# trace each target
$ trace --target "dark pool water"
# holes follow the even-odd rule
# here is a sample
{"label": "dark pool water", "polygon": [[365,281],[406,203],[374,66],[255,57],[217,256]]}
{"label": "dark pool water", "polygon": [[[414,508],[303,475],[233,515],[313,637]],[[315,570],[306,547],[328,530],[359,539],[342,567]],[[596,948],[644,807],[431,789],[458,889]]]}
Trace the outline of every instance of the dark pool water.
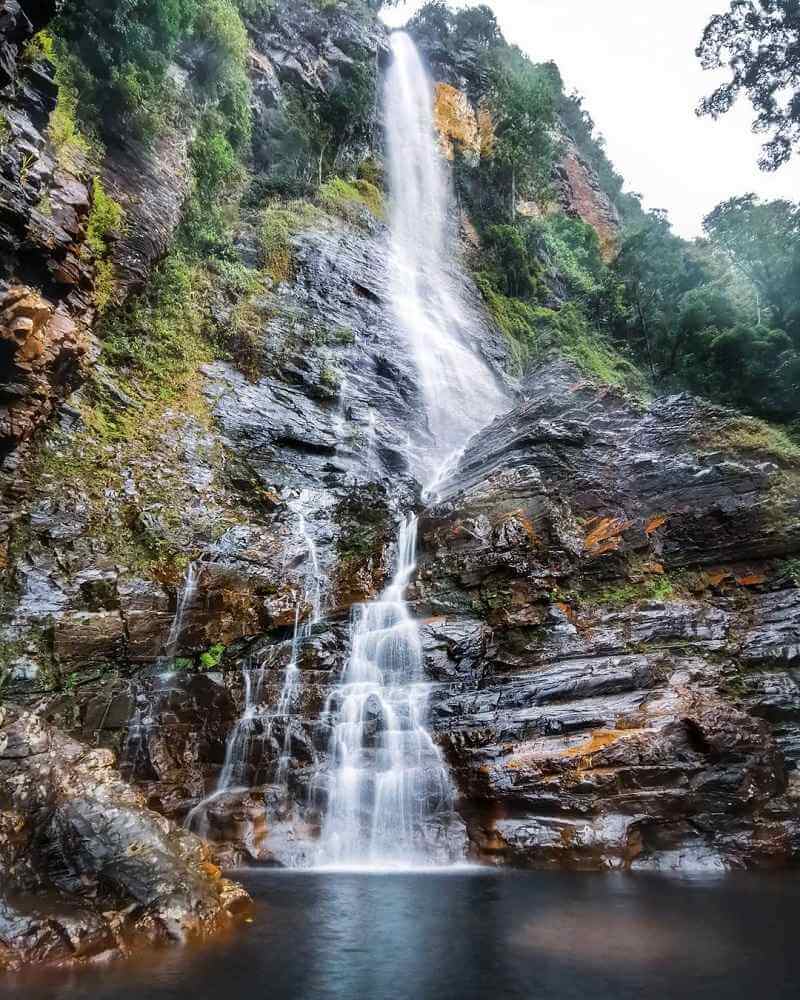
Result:
{"label": "dark pool water", "polygon": [[709,879],[489,872],[432,874],[263,873],[242,876],[256,899],[255,923],[204,949],[171,950],[98,970],[50,975],[43,979],[0,979],[0,996],[36,1000],[313,1000],[327,998],[412,1000],[469,1000],[473,998],[541,998],[545,1000],[626,1000],[630,998],[797,999],[800,994],[800,880],[795,876],[740,876]]}

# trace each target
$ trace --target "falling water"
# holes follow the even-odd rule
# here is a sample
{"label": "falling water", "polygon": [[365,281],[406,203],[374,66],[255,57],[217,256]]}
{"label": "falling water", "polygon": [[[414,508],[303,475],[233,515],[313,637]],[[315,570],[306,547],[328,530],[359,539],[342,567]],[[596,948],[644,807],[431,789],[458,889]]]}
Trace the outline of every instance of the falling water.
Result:
{"label": "falling water", "polygon": [[181,637],[184,619],[187,610],[192,604],[196,596],[202,563],[199,559],[189,564],[178,599],[176,611],[165,647],[165,660],[174,662],[178,649],[178,645]]}
{"label": "falling water", "polygon": [[435,139],[432,84],[416,47],[407,33],[392,34],[393,61],[385,85],[388,165],[391,188],[391,238],[392,244],[391,299],[396,319],[412,350],[418,370],[431,433],[436,445],[423,459],[422,482],[433,476],[445,459],[505,407],[505,396],[486,365],[471,348],[483,334],[480,323],[465,306],[456,279],[454,247],[457,238],[449,221],[451,205],[449,175]]}
{"label": "falling water", "polygon": [[333,765],[328,790],[328,801],[321,842],[320,859],[327,864],[364,864],[423,863],[430,859],[440,832],[436,819],[449,817],[453,803],[452,787],[440,753],[424,725],[427,696],[419,634],[405,602],[405,592],[415,568],[417,521],[412,515],[404,522],[399,537],[396,573],[390,585],[378,601],[355,608],[351,637],[351,651],[340,687],[330,696],[325,714],[331,721],[330,756]]}
{"label": "falling water", "polygon": [[[291,754],[291,728],[289,722],[300,683],[299,654],[301,642],[322,617],[325,582],[316,544],[308,529],[306,518],[314,499],[308,491],[302,491],[295,501],[289,505],[297,520],[297,531],[305,550],[308,568],[302,595],[295,594],[295,616],[290,660],[286,667],[282,689],[276,708],[271,712],[263,703],[263,692],[266,670],[264,664],[245,660],[242,667],[244,698],[243,710],[228,738],[223,766],[214,791],[199,802],[188,814],[185,821],[186,828],[205,836],[209,835],[209,806],[226,795],[246,790],[251,747],[256,738],[268,743],[272,738],[274,724],[278,719],[284,722],[284,741],[274,775],[277,784],[285,783]],[[311,606],[311,616],[301,620],[301,610]]]}
{"label": "falling water", "polygon": [[[322,864],[422,864],[451,858],[446,827],[453,817],[453,790],[446,767],[426,725],[428,695],[419,632],[406,603],[406,591],[415,570],[417,519],[409,516],[400,531],[395,579],[378,600],[354,609],[350,654],[339,688],[329,697],[324,717],[331,729],[327,800],[320,847]],[[386,81],[385,97],[391,191],[391,299],[397,325],[409,344],[417,366],[430,437],[418,459],[417,477],[433,495],[445,471],[470,437],[504,408],[505,396],[489,370],[471,348],[480,337],[480,324],[472,318],[459,295],[449,222],[450,196],[448,176],[434,136],[432,85],[414,43],[405,33],[392,35],[393,62]]]}

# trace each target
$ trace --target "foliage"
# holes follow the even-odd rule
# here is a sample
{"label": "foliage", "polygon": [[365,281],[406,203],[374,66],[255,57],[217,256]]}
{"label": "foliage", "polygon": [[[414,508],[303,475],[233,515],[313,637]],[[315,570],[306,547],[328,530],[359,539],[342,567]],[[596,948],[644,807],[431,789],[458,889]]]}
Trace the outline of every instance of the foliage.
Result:
{"label": "foliage", "polygon": [[795,558],[786,561],[783,566],[783,569],[785,573],[792,581],[796,587],[800,587],[800,559]]}
{"label": "foliage", "polygon": [[455,50],[462,50],[466,44],[479,48],[490,48],[501,41],[501,33],[495,16],[491,8],[484,4],[453,12],[444,0],[432,0],[421,8],[409,23],[409,29],[416,34],[421,34],[435,41],[440,45]]}
{"label": "foliage", "polygon": [[289,281],[294,275],[294,253],[290,239],[304,227],[312,224],[318,217],[318,210],[308,202],[298,201],[283,203],[277,201],[267,205],[262,214],[260,236],[263,268],[272,280],[278,282]]}
{"label": "foliage", "polygon": [[119,203],[106,193],[100,177],[96,175],[92,184],[92,201],[86,229],[85,247],[93,256],[95,264],[95,278],[94,301],[99,313],[105,311],[113,297],[115,282],[115,269],[110,257],[111,239],[122,232],[124,225],[124,211]]}
{"label": "foliage", "polygon": [[[55,53],[73,91],[82,126],[90,133],[116,134],[128,130],[148,140],[164,127],[174,110],[176,94],[167,71],[181,44],[193,37],[202,43],[202,55],[197,66],[197,79],[207,102],[213,103],[224,117],[231,142],[238,148],[245,145],[250,136],[249,85],[247,74],[247,36],[235,0],[128,0],[110,5],[105,0],[88,0],[82,5],[66,4],[54,23]],[[244,7],[248,13],[255,10],[255,2]]]}
{"label": "foliage", "polygon": [[226,645],[218,643],[212,646],[200,655],[200,666],[203,671],[213,671],[218,668],[222,660],[226,650]]}
{"label": "foliage", "polygon": [[366,180],[347,181],[339,177],[334,177],[322,185],[319,192],[320,203],[326,209],[356,224],[361,221],[365,209],[378,220],[384,217],[383,197],[379,189]]}
{"label": "foliage", "polygon": [[[102,360],[119,374],[122,388],[133,398],[148,404],[156,400],[167,402],[183,392],[199,365],[212,359],[212,351],[203,336],[204,323],[203,300],[204,286],[199,268],[191,263],[180,250],[174,249],[153,274],[145,290],[105,316],[98,330],[103,346]],[[124,436],[128,419],[136,419],[136,414],[110,407],[108,418]],[[114,426],[108,426],[107,430],[113,434]]]}
{"label": "foliage", "polygon": [[644,362],[656,382],[683,384],[702,394],[773,420],[791,421],[800,409],[800,337],[796,291],[800,270],[797,207],[785,202],[760,203],[750,195],[723,203],[705,219],[708,241],[689,244],[674,235],[663,212],[647,214],[639,225],[628,230],[598,308],[613,336],[625,342],[633,355]]}
{"label": "foliage", "polygon": [[552,352],[556,352],[574,361],[589,377],[602,383],[640,393],[645,388],[636,367],[620,355],[602,336],[598,331],[591,328],[580,306],[571,303],[556,311],[500,294],[485,275],[479,273],[477,280],[485,300],[500,328],[508,340],[520,369],[524,371],[530,364],[544,359]]}
{"label": "foliage", "polygon": [[757,455],[770,456],[784,466],[797,468],[800,464],[800,444],[792,440],[784,429],[751,417],[736,415],[726,420],[700,439],[699,443],[704,446],[716,450],[727,448],[738,451],[751,452]]}
{"label": "foliage", "polygon": [[800,205],[784,201],[762,202],[753,193],[721,203],[704,219],[704,229],[710,240],[726,253],[731,262],[757,288],[761,300],[770,312],[770,319],[777,327],[792,332],[800,345]]}
{"label": "foliage", "polygon": [[348,75],[344,76],[329,92],[320,98],[319,107],[320,124],[333,150],[337,151],[346,144],[366,143],[371,137],[373,115],[377,94],[377,69],[374,61],[363,53],[361,58],[354,62]]}
{"label": "foliage", "polygon": [[551,82],[545,69],[533,65],[517,48],[496,48],[492,53],[489,62],[491,78],[490,102],[495,138],[491,160],[495,169],[495,179],[507,192],[509,199],[509,216],[512,222],[516,215],[517,194],[524,191],[542,201],[548,191],[557,147],[554,137],[555,114]]}
{"label": "foliage", "polygon": [[112,234],[120,232],[123,228],[124,216],[124,211],[119,203],[106,193],[101,178],[98,176],[93,179],[92,190],[92,203],[86,230],[86,245],[96,256],[101,257],[107,252],[109,238]]}
{"label": "foliage", "polygon": [[764,146],[760,166],[766,170],[775,170],[788,161],[794,150],[800,149],[800,3],[796,0],[732,0],[728,12],[713,16],[696,51],[705,69],[728,68],[732,76],[699,105],[699,113],[717,118],[729,112],[742,92],[749,98],[756,113],[753,130],[772,135]]}

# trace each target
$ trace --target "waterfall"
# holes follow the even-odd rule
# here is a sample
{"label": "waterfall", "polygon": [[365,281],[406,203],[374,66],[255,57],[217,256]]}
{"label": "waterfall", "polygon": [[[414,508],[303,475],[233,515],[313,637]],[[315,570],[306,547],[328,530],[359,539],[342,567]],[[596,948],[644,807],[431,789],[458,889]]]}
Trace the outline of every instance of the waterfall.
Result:
{"label": "waterfall", "polygon": [[466,308],[457,282],[456,254],[457,232],[450,222],[452,204],[448,172],[435,137],[433,87],[416,46],[408,35],[400,31],[392,35],[393,60],[386,79],[385,92],[388,168],[391,192],[391,300],[396,321],[414,356],[433,443],[420,457],[420,482],[432,480],[452,453],[463,447],[468,438],[507,407],[505,396],[489,369],[472,348],[479,343],[483,332],[479,320]]}
{"label": "waterfall", "polygon": [[427,696],[419,634],[405,602],[405,592],[415,569],[417,518],[411,515],[404,523],[399,536],[396,571],[392,582],[378,601],[355,608],[351,633],[351,650],[341,684],[329,698],[324,715],[331,722],[330,757],[332,766],[327,789],[327,803],[319,857],[324,864],[369,864],[373,865],[424,863],[430,860],[440,839],[440,821],[446,821],[453,809],[453,789],[439,750],[425,727]]}
{"label": "waterfall", "polygon": [[[340,684],[328,700],[323,719],[330,726],[329,773],[314,780],[326,799],[319,854],[321,864],[417,865],[458,859],[463,843],[452,849],[447,830],[455,818],[453,788],[442,757],[426,726],[428,694],[419,631],[406,602],[406,592],[416,568],[417,518],[410,515],[400,530],[394,579],[378,600],[353,609],[350,654]],[[433,89],[417,49],[406,33],[392,35],[393,60],[385,87],[388,166],[391,185],[391,302],[397,325],[415,359],[430,437],[418,449],[417,477],[432,494],[470,436],[503,410],[506,398],[488,368],[472,349],[481,336],[480,324],[462,303],[449,220],[451,203],[448,176],[434,136]]]}
{"label": "waterfall", "polygon": [[[301,642],[310,635],[312,627],[322,619],[325,581],[316,544],[308,530],[307,515],[313,506],[313,495],[304,489],[289,507],[296,517],[297,532],[305,551],[308,568],[302,595],[294,594],[295,610],[290,662],[286,666],[281,693],[275,710],[271,712],[263,703],[263,691],[266,671],[264,664],[245,660],[242,669],[244,697],[243,711],[227,739],[224,762],[214,790],[189,811],[184,822],[185,827],[205,837],[210,836],[209,807],[226,795],[248,790],[247,776],[251,747],[256,739],[266,743],[272,740],[274,723],[278,720],[284,722],[284,739],[273,778],[278,785],[285,785],[291,756],[291,731],[290,722],[300,682],[299,653]],[[304,622],[301,618],[301,608],[311,607],[311,614]]]}
{"label": "waterfall", "polygon": [[178,599],[176,611],[165,647],[165,659],[170,662],[175,660],[182,631],[183,623],[186,611],[192,604],[196,595],[202,566],[202,562],[198,559],[189,564]]}

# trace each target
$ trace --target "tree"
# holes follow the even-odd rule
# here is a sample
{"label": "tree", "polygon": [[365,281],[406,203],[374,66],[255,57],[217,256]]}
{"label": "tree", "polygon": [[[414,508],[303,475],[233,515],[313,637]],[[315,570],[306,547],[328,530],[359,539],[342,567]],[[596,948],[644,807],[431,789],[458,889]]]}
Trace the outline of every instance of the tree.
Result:
{"label": "tree", "polygon": [[800,149],[800,0],[733,0],[729,11],[711,18],[696,52],[705,69],[730,68],[732,78],[699,104],[698,113],[717,118],[729,111],[742,92],[749,98],[756,112],[754,131],[772,134],[764,146],[760,166],[766,170],[775,170],[788,161],[794,150]]}
{"label": "tree", "polygon": [[493,11],[486,4],[456,12],[454,19],[456,41],[461,44],[471,43],[483,48],[490,48],[498,43],[501,39],[501,32]]}
{"label": "tree", "polygon": [[430,2],[423,6],[409,23],[410,30],[437,41],[441,45],[446,46],[454,26],[454,16],[445,0],[430,0]]}
{"label": "tree", "polygon": [[685,295],[705,282],[707,274],[701,262],[687,252],[687,245],[672,233],[666,212],[654,211],[645,215],[643,223],[628,233],[624,239],[613,270],[623,286],[628,309],[620,330],[636,351],[643,354],[652,377],[657,380],[676,371],[688,331],[680,322]]}
{"label": "tree", "polygon": [[752,193],[722,203],[704,219],[704,229],[710,241],[724,252],[734,266],[755,286],[764,307],[769,310],[771,322],[777,327],[793,333],[800,347],[800,212],[800,205],[785,201],[762,202]]}
{"label": "tree", "polygon": [[493,159],[501,174],[498,180],[505,183],[508,196],[509,216],[512,221],[516,217],[517,195],[520,190],[542,194],[549,186],[557,145],[554,135],[555,117],[553,91],[546,68],[532,64],[517,47],[497,49],[491,58],[491,105],[495,139]]}

